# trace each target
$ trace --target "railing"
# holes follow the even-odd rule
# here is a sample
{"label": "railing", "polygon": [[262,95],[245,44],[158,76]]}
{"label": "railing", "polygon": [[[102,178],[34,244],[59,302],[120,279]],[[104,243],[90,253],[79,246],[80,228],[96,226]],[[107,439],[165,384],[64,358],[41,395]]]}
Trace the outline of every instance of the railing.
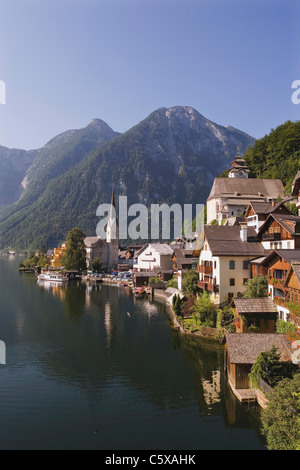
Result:
{"label": "railing", "polygon": [[259,386],[261,389],[263,391],[268,394],[272,394],[273,392],[273,388],[268,384],[260,377],[259,378]]}
{"label": "railing", "polygon": [[198,265],[198,273],[204,273],[202,274],[212,275],[213,269],[213,267],[211,266],[202,265]]}

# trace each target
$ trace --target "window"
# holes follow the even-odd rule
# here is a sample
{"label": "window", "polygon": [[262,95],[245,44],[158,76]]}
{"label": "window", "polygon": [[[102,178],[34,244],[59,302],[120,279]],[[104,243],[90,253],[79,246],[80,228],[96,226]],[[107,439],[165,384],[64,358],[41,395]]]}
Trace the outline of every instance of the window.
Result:
{"label": "window", "polygon": [[230,278],[230,286],[235,286],[235,278]]}
{"label": "window", "polygon": [[243,281],[243,285],[245,285],[248,280],[248,278],[244,278]]}
{"label": "window", "polygon": [[245,260],[243,262],[243,269],[248,269],[248,262],[249,261]]}
{"label": "window", "polygon": [[214,269],[216,269],[216,261],[214,261]]}
{"label": "window", "polygon": [[235,269],[235,261],[231,260],[230,262],[229,260],[229,269]]}

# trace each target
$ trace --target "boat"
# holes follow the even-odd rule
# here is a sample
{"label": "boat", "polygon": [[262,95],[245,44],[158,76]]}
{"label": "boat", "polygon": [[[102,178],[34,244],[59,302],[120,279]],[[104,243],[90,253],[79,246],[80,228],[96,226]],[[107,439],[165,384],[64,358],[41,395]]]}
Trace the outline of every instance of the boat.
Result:
{"label": "boat", "polygon": [[55,272],[46,272],[38,275],[38,280],[41,281],[47,281],[64,282],[68,282],[69,280],[70,279],[66,276],[62,274]]}
{"label": "boat", "polygon": [[144,287],[139,287],[132,289],[133,294],[137,297],[140,297],[144,295],[145,293]]}

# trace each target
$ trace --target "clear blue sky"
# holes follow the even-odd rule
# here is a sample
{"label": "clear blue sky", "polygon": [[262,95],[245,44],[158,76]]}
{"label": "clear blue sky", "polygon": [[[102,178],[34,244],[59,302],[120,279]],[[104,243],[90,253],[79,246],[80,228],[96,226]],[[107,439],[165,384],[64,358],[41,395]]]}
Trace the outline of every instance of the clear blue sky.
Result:
{"label": "clear blue sky", "polygon": [[300,106],[292,103],[292,81],[300,79],[300,13],[299,0],[47,0],[0,0],[0,79],[6,83],[6,104],[0,104],[0,145],[12,148],[39,148],[56,135],[66,130],[84,127],[94,118],[104,119],[115,131],[124,132],[139,122],[157,108],[181,105],[192,106],[204,116],[221,125],[231,125],[259,139],[287,120],[300,120]]}

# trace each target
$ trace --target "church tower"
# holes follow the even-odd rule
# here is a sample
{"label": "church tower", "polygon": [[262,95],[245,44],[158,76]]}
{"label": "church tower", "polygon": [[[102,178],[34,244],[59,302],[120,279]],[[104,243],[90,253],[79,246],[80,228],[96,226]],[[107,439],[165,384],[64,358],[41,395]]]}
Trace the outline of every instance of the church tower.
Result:
{"label": "church tower", "polygon": [[228,177],[231,178],[248,178],[248,173],[249,175],[250,171],[247,166],[245,161],[238,153],[231,165],[232,165],[230,171],[229,169]]}
{"label": "church tower", "polygon": [[119,229],[117,216],[116,211],[115,199],[114,188],[112,190],[111,204],[111,208],[108,221],[106,234],[107,252],[107,266],[112,267],[116,267],[118,263],[119,239]]}

